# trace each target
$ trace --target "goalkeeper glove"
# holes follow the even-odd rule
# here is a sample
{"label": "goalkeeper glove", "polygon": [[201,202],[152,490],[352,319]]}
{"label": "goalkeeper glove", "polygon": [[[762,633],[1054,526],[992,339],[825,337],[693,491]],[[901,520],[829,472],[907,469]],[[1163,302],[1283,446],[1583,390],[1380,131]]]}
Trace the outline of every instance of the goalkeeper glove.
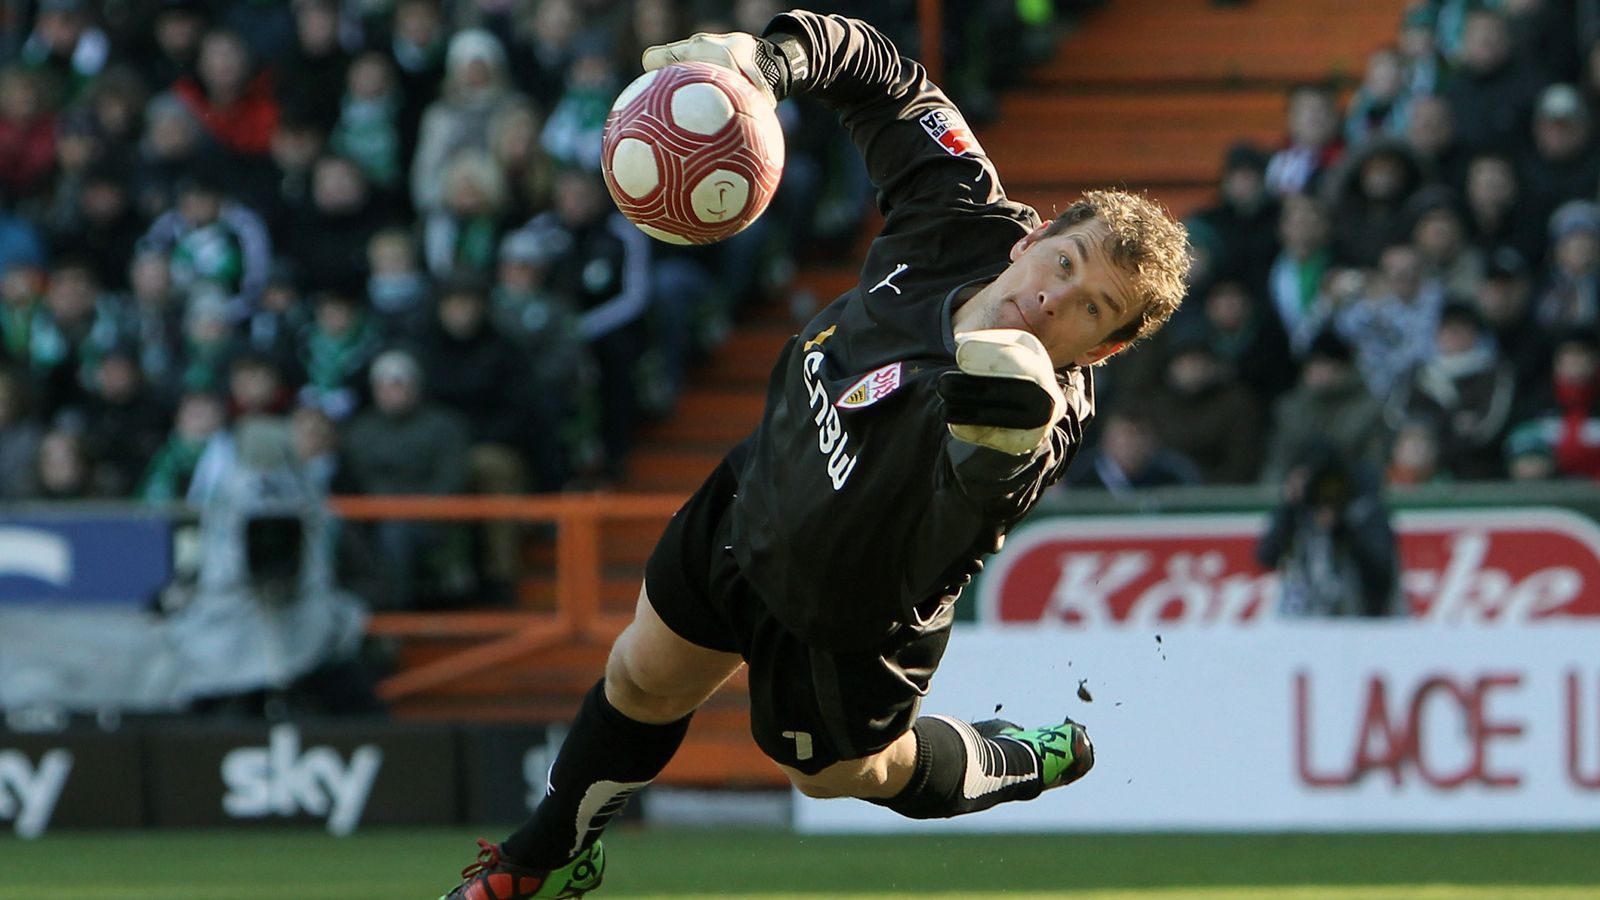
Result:
{"label": "goalkeeper glove", "polygon": [[1029,332],[1013,329],[986,329],[956,334],[958,370],[943,373],[935,386],[944,405],[949,431],[955,438],[1012,455],[1030,455],[1038,449],[1067,406],[1047,351],[1039,340]]}
{"label": "goalkeeper glove", "polygon": [[792,83],[806,77],[809,66],[799,39],[787,34],[775,34],[768,38],[759,38],[747,33],[737,32],[721,34],[700,33],[683,40],[647,48],[642,55],[643,70],[649,71],[680,62],[706,62],[738,71],[765,97],[774,104],[788,95]]}

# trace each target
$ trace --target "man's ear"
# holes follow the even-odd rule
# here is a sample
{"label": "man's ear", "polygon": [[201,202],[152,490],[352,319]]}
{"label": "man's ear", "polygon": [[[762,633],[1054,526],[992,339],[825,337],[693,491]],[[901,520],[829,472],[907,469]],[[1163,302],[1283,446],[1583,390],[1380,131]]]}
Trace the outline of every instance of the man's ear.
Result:
{"label": "man's ear", "polygon": [[1086,367],[1096,365],[1108,359],[1128,346],[1128,341],[1112,341],[1108,340],[1086,351],[1073,362],[1079,366]]}
{"label": "man's ear", "polygon": [[1015,261],[1034,243],[1043,238],[1050,227],[1052,223],[1045,222],[1035,228],[1016,242],[1012,247],[1009,254],[1009,260]]}

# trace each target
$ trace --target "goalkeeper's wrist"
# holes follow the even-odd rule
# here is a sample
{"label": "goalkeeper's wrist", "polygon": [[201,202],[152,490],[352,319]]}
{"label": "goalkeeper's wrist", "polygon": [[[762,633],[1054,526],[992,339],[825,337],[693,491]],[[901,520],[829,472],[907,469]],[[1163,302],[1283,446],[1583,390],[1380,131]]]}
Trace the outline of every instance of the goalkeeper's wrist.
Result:
{"label": "goalkeeper's wrist", "polygon": [[782,32],[775,32],[768,36],[759,38],[754,55],[754,63],[773,93],[776,100],[780,101],[786,98],[796,84],[803,84],[809,73],[809,63],[804,45],[798,37]]}

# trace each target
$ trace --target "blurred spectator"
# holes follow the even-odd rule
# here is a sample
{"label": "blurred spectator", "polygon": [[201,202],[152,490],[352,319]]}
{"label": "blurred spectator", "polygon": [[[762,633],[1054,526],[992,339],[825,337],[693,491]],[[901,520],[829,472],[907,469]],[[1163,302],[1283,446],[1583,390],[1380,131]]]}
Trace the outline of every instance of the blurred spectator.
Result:
{"label": "blurred spectator", "polygon": [[126,163],[115,159],[100,159],[91,164],[87,170],[71,216],[50,233],[49,240],[54,255],[82,255],[90,261],[101,284],[118,292],[128,288],[128,261],[132,258],[135,246],[145,229],[144,221],[134,207],[129,188],[132,173]]}
{"label": "blurred spectator", "polygon": [[340,114],[340,95],[333,86],[343,84],[350,59],[341,42],[338,0],[294,0],[290,4],[294,17],[294,37],[292,47],[277,67],[277,96],[279,105],[286,110],[290,110],[314,124],[325,134],[331,132]]}
{"label": "blurred spectator", "polygon": [[[399,0],[395,4],[388,40],[388,53],[395,65],[403,99],[400,115],[400,129],[402,137],[402,166],[409,172],[416,149],[416,142],[425,110],[438,93],[445,74],[445,58],[448,39],[437,0]],[[545,7],[550,0],[543,0],[538,6]]]}
{"label": "blurred spectator", "polygon": [[504,108],[490,124],[490,150],[495,163],[505,176],[507,193],[506,218],[510,221],[523,222],[548,208],[554,177],[554,165],[539,140],[544,123],[530,104]]}
{"label": "blurred spectator", "polygon": [[542,0],[536,4],[525,4],[519,23],[520,39],[513,45],[511,70],[517,80],[517,87],[534,99],[543,110],[553,109],[562,94],[569,65],[574,54],[573,45],[583,26],[576,0]]}
{"label": "blurred spectator", "polygon": [[1554,330],[1580,326],[1591,327],[1600,322],[1600,206],[1591,201],[1573,200],[1561,206],[1551,218],[1549,266],[1535,309],[1536,319],[1545,328]]}
{"label": "blurred spectator", "polygon": [[1510,365],[1502,360],[1477,308],[1464,303],[1451,303],[1441,311],[1434,356],[1419,366],[1388,400],[1388,418],[1399,436],[1403,422],[1426,427],[1435,442],[1436,465],[1459,480],[1497,479],[1503,475],[1502,441],[1512,412],[1515,394],[1515,375]]}
{"label": "blurred spectator", "polygon": [[1389,436],[1384,423],[1382,402],[1373,397],[1353,365],[1351,348],[1334,331],[1324,330],[1312,341],[1303,364],[1298,385],[1279,399],[1273,416],[1275,426],[1269,438],[1262,479],[1269,483],[1281,483],[1302,448],[1322,438],[1335,442],[1343,456],[1375,468],[1384,464]]}
{"label": "blurred spectator", "polygon": [[224,430],[225,418],[223,404],[213,393],[193,392],[184,395],[178,404],[174,424],[170,435],[152,460],[137,491],[137,495],[146,502],[161,503],[180,502],[186,497],[202,456],[214,440],[227,440]]}
{"label": "blurred spectator", "polygon": [[1404,135],[1411,99],[1406,85],[1404,62],[1399,50],[1392,46],[1384,46],[1369,54],[1363,79],[1348,102],[1343,123],[1343,139],[1347,146],[1355,147],[1377,137],[1398,138]]}
{"label": "blurred spectator", "polygon": [[73,108],[57,117],[54,175],[50,189],[39,197],[35,214],[40,224],[48,230],[56,231],[70,226],[77,216],[80,197],[90,166],[104,155],[105,148],[95,132],[94,124],[88,113],[81,108]]}
{"label": "blurred spectator", "polygon": [[1396,429],[1384,480],[1392,488],[1406,488],[1429,484],[1440,484],[1450,482],[1452,473],[1441,467],[1439,439],[1433,426],[1421,421],[1405,421]]}
{"label": "blurred spectator", "polygon": [[167,255],[153,248],[136,244],[129,267],[130,293],[117,304],[122,321],[120,332],[137,346],[140,365],[147,383],[153,385],[166,402],[175,401],[176,397],[167,395],[166,389],[179,381],[178,373],[184,354],[184,298],[173,288]]}
{"label": "blurred spectator", "polygon": [[1523,64],[1536,71],[1544,81],[1564,81],[1576,78],[1580,69],[1579,42],[1574,39],[1575,13],[1573,0],[1502,0],[1499,6],[1506,17],[1513,53]]}
{"label": "blurred spectator", "polygon": [[93,477],[93,464],[84,445],[82,437],[77,431],[58,427],[47,432],[39,442],[35,499],[53,501],[90,499],[99,496]]}
{"label": "blurred spectator", "polygon": [[39,425],[29,415],[26,381],[5,367],[0,366],[0,501],[14,501],[32,498],[37,492],[36,461],[43,432]]}
{"label": "blurred spectator", "polygon": [[305,224],[295,220],[312,205],[313,167],[325,150],[325,133],[313,123],[291,110],[286,110],[278,119],[271,138],[268,160],[257,169],[255,177],[238,186],[233,194],[241,203],[259,212],[266,222],[271,236],[279,243],[294,234],[295,228]]}
{"label": "blurred spectator", "polygon": [[1310,196],[1291,195],[1284,198],[1278,233],[1282,249],[1272,267],[1269,288],[1272,302],[1297,357],[1303,354],[1310,341],[1322,313],[1318,305],[1324,279],[1332,263],[1330,220],[1325,206]]}
{"label": "blurred spectator", "polygon": [[366,250],[369,275],[365,290],[375,310],[383,319],[386,332],[391,335],[415,335],[420,333],[427,317],[426,307],[431,288],[428,277],[419,264],[417,251],[410,232],[403,228],[391,227],[376,232],[369,240]]}
{"label": "blurred spectator", "polygon": [[1437,283],[1446,296],[1460,298],[1475,296],[1482,282],[1485,264],[1481,253],[1469,243],[1465,217],[1456,194],[1448,188],[1435,185],[1424,188],[1411,198],[1404,210],[1404,218],[1409,230],[1410,241],[1417,251],[1422,265],[1422,277],[1429,282]]}
{"label": "blurred spectator", "polygon": [[[375,406],[352,419],[344,438],[350,481],[360,493],[371,495],[451,495],[463,493],[468,483],[468,431],[452,411],[423,400],[422,372],[413,357],[401,351],[387,351],[371,367],[371,386]],[[430,523],[385,520],[375,525],[375,537],[388,558],[394,576],[396,605],[407,608],[415,603],[422,564],[446,542],[446,528]]]}
{"label": "blurred spectator", "polygon": [[1436,43],[1434,29],[1436,12],[1427,2],[1415,2],[1404,13],[1397,47],[1400,55],[1405,89],[1408,94],[1418,98],[1434,94],[1444,77],[1445,63]]}
{"label": "blurred spectator", "polygon": [[1528,204],[1521,202],[1522,194],[1520,178],[1511,157],[1496,153],[1485,153],[1474,156],[1469,165],[1466,185],[1467,225],[1473,244],[1488,258],[1503,248],[1512,250],[1525,260],[1543,258],[1545,223],[1534,217]]}
{"label": "blurred spectator", "polygon": [[295,266],[287,260],[281,260],[273,266],[257,307],[245,324],[244,345],[248,352],[267,358],[288,384],[297,385],[302,381],[298,351],[301,335],[310,325],[312,316],[301,290],[299,274]]}
{"label": "blurred spectator", "polygon": [[0,356],[11,363],[13,370],[20,373],[28,370],[33,352],[33,339],[39,324],[47,314],[43,302],[44,275],[40,267],[24,264],[16,264],[8,268],[0,282],[0,327]]}
{"label": "blurred spectator", "polygon": [[316,406],[337,422],[348,418],[361,404],[367,369],[381,349],[382,337],[374,317],[362,304],[343,292],[326,290],[315,295],[313,321],[301,336],[299,359],[306,381],[300,392],[299,403]]}
{"label": "blurred spectator", "polygon": [[1264,292],[1278,247],[1279,202],[1266,187],[1264,176],[1267,164],[1267,156],[1249,143],[1239,143],[1230,148],[1226,156],[1219,191],[1219,202],[1197,214],[1194,219],[1209,226],[1220,240],[1221,249],[1213,269],[1227,277],[1242,279],[1253,292]]}
{"label": "blurred spectator", "polygon": [[1271,157],[1264,176],[1269,189],[1280,195],[1294,194],[1316,189],[1322,175],[1338,161],[1345,148],[1339,137],[1339,117],[1335,95],[1330,88],[1320,85],[1303,85],[1292,90],[1288,96],[1286,145]]}
{"label": "blurred spectator", "polygon": [[1442,95],[1450,106],[1456,133],[1471,153],[1486,150],[1515,150],[1521,145],[1523,132],[1540,85],[1539,73],[1514,56],[1507,24],[1502,14],[1491,9],[1477,9],[1467,14],[1457,68],[1445,84]]}
{"label": "blurred spectator", "polygon": [[1414,246],[1397,241],[1383,249],[1378,268],[1369,275],[1352,270],[1342,272],[1331,289],[1333,326],[1355,351],[1356,366],[1374,397],[1385,398],[1419,364],[1432,355],[1436,328],[1444,296],[1439,284],[1424,277],[1421,256]]}
{"label": "blurred spectator", "polygon": [[1293,385],[1296,368],[1286,335],[1273,309],[1239,281],[1221,280],[1213,284],[1204,295],[1200,309],[1203,319],[1196,327],[1195,337],[1207,343],[1236,379],[1253,393],[1258,411],[1270,410],[1277,397]]}
{"label": "blurred spectator", "polygon": [[1399,550],[1377,482],[1370,469],[1347,458],[1337,446],[1319,442],[1308,446],[1297,454],[1284,480],[1283,498],[1257,548],[1259,562],[1280,572],[1279,614],[1286,617],[1388,616],[1399,613]]}
{"label": "blurred spectator", "polygon": [[56,123],[47,86],[41,75],[13,66],[0,70],[0,194],[19,200],[33,198],[46,191],[55,159]]}
{"label": "blurred spectator", "polygon": [[402,109],[404,100],[391,62],[386,55],[369,50],[354,59],[349,68],[337,118],[329,137],[329,146],[332,151],[352,161],[376,188],[386,193],[396,192],[403,187],[404,159]]}
{"label": "blurred spectator", "polygon": [[190,293],[185,306],[183,359],[178,383],[167,388],[172,392],[201,391],[213,392],[223,390],[231,360],[240,349],[235,339],[228,304],[221,290],[211,285],[202,285]]}
{"label": "blurred spectator", "polygon": [[150,46],[135,56],[148,88],[157,93],[170,89],[181,77],[193,75],[197,69],[200,41],[207,23],[208,11],[206,0],[160,0],[151,20]]}
{"label": "blurred spectator", "polygon": [[61,258],[52,268],[44,296],[44,316],[35,319],[29,340],[28,363],[38,391],[37,395],[41,409],[47,420],[66,407],[79,405],[84,399],[100,357],[118,342],[119,326],[112,298],[103,292],[88,261],[80,258]]}
{"label": "blurred spectator", "polygon": [[1101,442],[1069,470],[1064,483],[1071,488],[1101,488],[1115,494],[1138,489],[1200,484],[1203,476],[1195,462],[1178,452],[1162,445],[1150,415],[1142,410],[1118,409],[1110,412],[1105,418]]}
{"label": "blurred spectator", "polygon": [[110,47],[106,34],[92,22],[92,8],[86,0],[39,0],[33,30],[21,49],[21,61],[30,68],[48,75],[65,98],[72,100],[81,97],[87,86],[103,68],[109,56]]}
{"label": "blurred spectator", "polygon": [[30,219],[13,213],[4,203],[4,192],[0,189],[0,279],[15,266],[38,268],[43,265],[45,258],[45,248],[37,229]]}
{"label": "blurred spectator", "polygon": [[441,205],[426,215],[423,225],[423,252],[430,273],[437,278],[460,272],[489,276],[495,266],[499,242],[505,227],[504,217],[507,195],[504,175],[486,152],[466,149],[452,157],[444,170],[444,187]]}
{"label": "blurred spectator", "polygon": [[1415,156],[1400,141],[1376,139],[1351,151],[1329,177],[1326,196],[1332,219],[1333,256],[1341,262],[1364,267],[1375,265],[1383,246],[1400,235],[1407,226],[1402,215],[1406,202],[1424,182],[1422,168]]}
{"label": "blurred spectator", "polygon": [[549,273],[558,253],[537,235],[525,229],[508,235],[501,244],[498,277],[491,294],[493,318],[503,332],[517,342],[529,364],[529,397],[533,420],[547,424],[531,437],[530,458],[540,490],[557,490],[564,484],[569,470],[567,443],[582,444],[594,436],[570,433],[583,425],[579,414],[593,406],[591,366],[571,298],[548,287]]}
{"label": "blurred spectator", "polygon": [[1533,143],[1523,160],[1521,182],[1524,187],[1523,200],[1531,215],[1545,222],[1563,202],[1575,198],[1593,199],[1600,178],[1600,150],[1596,146],[1589,112],[1578,90],[1565,83],[1548,86],[1541,94],[1532,127]]}
{"label": "blurred spectator", "polygon": [[1563,333],[1554,347],[1549,380],[1540,391],[1526,398],[1505,444],[1511,477],[1520,480],[1552,477],[1600,479],[1600,341],[1591,330],[1576,330]]}
{"label": "blurred spectator", "polygon": [[249,315],[270,272],[272,256],[271,241],[261,217],[250,208],[225,197],[224,175],[211,165],[194,167],[177,184],[177,206],[154,220],[142,241],[148,246],[170,253],[173,284],[183,292],[202,282],[220,287],[228,297],[230,316],[237,320]]}
{"label": "blurred spectator", "polygon": [[96,461],[92,479],[102,493],[108,496],[126,497],[132,494],[156,453],[165,441],[172,410],[147,388],[137,356],[130,347],[122,346],[111,350],[100,359],[95,371],[93,389],[82,409],[82,431],[87,455]]}
{"label": "blurred spectator", "polygon": [[644,320],[650,304],[652,247],[648,238],[613,208],[598,175],[569,169],[558,175],[554,208],[530,221],[525,229],[558,253],[549,275],[549,287],[571,299],[581,312],[578,328],[599,368],[602,438],[612,476],[618,476],[629,449],[637,416],[636,364],[648,345]]}
{"label": "blurred spectator", "polygon": [[1197,465],[1206,484],[1238,484],[1255,482],[1262,452],[1262,427],[1265,411],[1250,390],[1240,383],[1232,370],[1221,363],[1210,343],[1200,338],[1175,339],[1170,346],[1163,382],[1142,401],[1160,443],[1187,457]]}
{"label": "blurred spectator", "polygon": [[433,211],[443,207],[447,169],[454,156],[464,150],[488,151],[490,125],[502,110],[527,101],[507,84],[504,51],[498,40],[490,32],[474,29],[457,33],[450,39],[447,72],[439,99],[428,106],[422,120],[410,177],[412,203],[419,212]]}
{"label": "blurred spectator", "polygon": [[175,202],[177,184],[200,157],[202,152],[202,133],[199,123],[175,95],[168,93],[153,98],[146,108],[144,132],[135,163],[134,187],[138,212],[148,218],[155,218],[168,211]]}
{"label": "blurred spectator", "polygon": [[263,355],[244,353],[235,357],[230,363],[227,382],[227,410],[230,420],[238,421],[251,416],[283,417],[291,410],[292,396],[284,382],[283,376],[272,359]]}
{"label": "blurred spectator", "polygon": [[593,172],[599,172],[603,125],[618,92],[623,87],[609,45],[602,40],[593,37],[577,43],[567,73],[565,90],[550,113],[541,136],[542,144],[553,160],[562,165],[578,166]]}
{"label": "blurred spectator", "polygon": [[1551,346],[1548,335],[1535,321],[1531,304],[1532,289],[1529,273],[1521,257],[1513,250],[1502,248],[1489,258],[1484,281],[1475,299],[1478,308],[1502,358],[1511,364],[1516,375],[1517,395],[1524,395],[1548,375]]}
{"label": "blurred spectator", "polygon": [[[423,333],[417,353],[428,399],[461,415],[468,430],[469,489],[482,494],[519,494],[527,492],[528,473],[523,450],[533,435],[555,429],[557,422],[539,420],[529,399],[529,366],[516,344],[500,332],[490,317],[486,282],[458,276],[440,287],[434,325]],[[516,523],[504,522],[486,526],[486,573],[498,586],[509,586],[520,571],[518,541],[520,530]]]}
{"label": "blurred spectator", "polygon": [[367,247],[372,237],[388,217],[372,195],[365,177],[352,161],[335,156],[323,156],[313,166],[310,204],[291,212],[284,250],[296,262],[299,275],[308,285],[356,293],[365,287],[368,276]]}
{"label": "blurred spectator", "polygon": [[149,92],[142,78],[137,71],[125,64],[118,64],[109,68],[92,84],[86,102],[96,133],[104,143],[107,153],[126,161],[139,139],[142,129],[145,106],[149,98]]}
{"label": "blurred spectator", "polygon": [[1405,135],[1405,143],[1430,175],[1431,180],[1459,189],[1464,183],[1468,162],[1472,154],[1457,136],[1454,111],[1442,97],[1425,95],[1416,97],[1411,104]]}
{"label": "blurred spectator", "polygon": [[197,69],[194,75],[181,76],[174,84],[173,91],[216,144],[226,151],[247,158],[264,158],[267,154],[280,109],[273,92],[270,72],[258,66],[249,47],[238,33],[219,29],[207,33],[201,40]]}
{"label": "blurred spectator", "polygon": [[308,479],[320,495],[327,496],[355,493],[356,488],[341,457],[336,426],[326,414],[314,407],[301,406],[295,409],[288,417],[295,454]]}

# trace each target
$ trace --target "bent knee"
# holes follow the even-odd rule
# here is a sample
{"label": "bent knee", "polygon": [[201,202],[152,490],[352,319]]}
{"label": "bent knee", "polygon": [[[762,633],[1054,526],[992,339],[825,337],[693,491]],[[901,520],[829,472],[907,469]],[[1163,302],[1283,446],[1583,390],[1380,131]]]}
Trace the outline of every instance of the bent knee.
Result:
{"label": "bent knee", "polygon": [[668,722],[680,719],[694,711],[701,699],[697,694],[670,685],[655,683],[641,676],[637,668],[629,665],[625,655],[614,652],[606,664],[605,687],[608,700],[620,711],[634,719],[650,722]]}

